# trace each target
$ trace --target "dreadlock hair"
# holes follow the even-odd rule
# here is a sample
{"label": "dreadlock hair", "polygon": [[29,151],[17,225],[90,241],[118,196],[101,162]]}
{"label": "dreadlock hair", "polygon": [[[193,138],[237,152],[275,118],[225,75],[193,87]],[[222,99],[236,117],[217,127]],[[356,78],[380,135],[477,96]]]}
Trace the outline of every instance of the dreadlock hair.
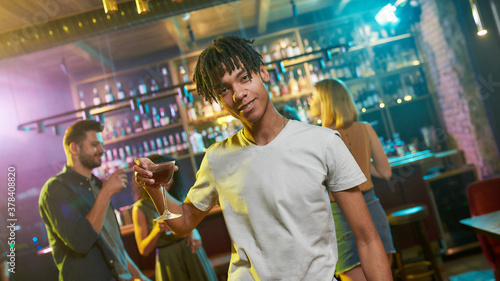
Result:
{"label": "dreadlock hair", "polygon": [[261,64],[263,64],[262,56],[249,45],[255,41],[235,36],[220,36],[216,39],[213,39],[211,43],[201,54],[198,59],[193,78],[197,88],[197,93],[207,101],[212,102],[217,100],[217,95],[214,89],[222,84],[221,78],[227,70],[231,74],[240,64],[249,75],[252,71],[258,74]]}

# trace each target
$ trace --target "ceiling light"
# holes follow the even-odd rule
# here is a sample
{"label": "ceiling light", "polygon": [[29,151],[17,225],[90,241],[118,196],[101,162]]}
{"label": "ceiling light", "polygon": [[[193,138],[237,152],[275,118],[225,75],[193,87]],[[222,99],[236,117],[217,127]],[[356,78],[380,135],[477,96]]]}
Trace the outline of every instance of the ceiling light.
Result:
{"label": "ceiling light", "polygon": [[104,10],[106,14],[113,14],[117,12],[118,10],[117,1],[115,0],[103,0],[103,4]]}
{"label": "ceiling light", "polygon": [[139,14],[146,14],[150,12],[148,1],[144,0],[135,0],[137,8],[138,15]]}
{"label": "ceiling light", "polygon": [[483,23],[477,4],[476,0],[469,0],[471,7],[473,18],[476,25],[478,32],[476,33],[480,36],[487,34],[487,30],[484,27]]}

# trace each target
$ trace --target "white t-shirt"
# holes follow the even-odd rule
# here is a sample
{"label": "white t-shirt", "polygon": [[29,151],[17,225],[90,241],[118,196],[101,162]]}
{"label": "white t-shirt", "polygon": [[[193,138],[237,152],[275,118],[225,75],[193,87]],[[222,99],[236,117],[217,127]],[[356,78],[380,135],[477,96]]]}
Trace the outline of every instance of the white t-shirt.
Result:
{"label": "white t-shirt", "polygon": [[213,145],[208,149],[197,175],[197,180],[186,197],[200,210],[207,211],[217,204],[221,206],[226,224],[233,243],[231,261],[229,269],[229,280],[297,280],[332,281],[338,256],[334,225],[327,190],[338,191],[348,189],[358,185],[367,180],[336,131],[291,120],[273,141],[264,146],[257,146],[246,139],[242,130],[224,141]]}

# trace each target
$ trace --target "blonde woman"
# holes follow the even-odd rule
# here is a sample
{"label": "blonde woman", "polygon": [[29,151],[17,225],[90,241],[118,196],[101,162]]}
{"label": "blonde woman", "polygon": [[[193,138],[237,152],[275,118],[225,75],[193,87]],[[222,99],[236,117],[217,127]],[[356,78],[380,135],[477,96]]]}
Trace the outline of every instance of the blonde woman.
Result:
{"label": "blonde woman", "polygon": [[[341,137],[368,180],[359,185],[376,228],[382,241],[390,263],[395,250],[393,244],[388,221],[385,213],[373,190],[372,176],[385,179],[390,179],[392,172],[388,160],[376,133],[369,123],[358,123],[358,114],[351,95],[347,87],[342,81],[335,79],[325,79],[316,83],[310,103],[311,115],[315,117],[320,117],[322,121],[322,126],[339,132]],[[330,193],[331,206],[334,218],[337,237],[339,259],[336,268],[336,275],[340,275],[342,280],[366,280],[361,267],[361,262],[354,236],[339,207]]]}

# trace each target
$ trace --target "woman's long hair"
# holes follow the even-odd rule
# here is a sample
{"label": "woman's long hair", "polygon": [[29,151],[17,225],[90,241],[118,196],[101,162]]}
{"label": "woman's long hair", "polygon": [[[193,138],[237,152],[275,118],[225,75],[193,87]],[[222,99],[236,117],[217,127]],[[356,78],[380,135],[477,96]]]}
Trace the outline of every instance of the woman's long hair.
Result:
{"label": "woman's long hair", "polygon": [[337,79],[324,79],[316,83],[314,87],[319,95],[321,103],[321,112],[322,126],[327,127],[331,127],[335,129],[340,129],[349,127],[354,122],[358,120],[358,113],[353,101],[352,95],[345,84],[341,81]]}

